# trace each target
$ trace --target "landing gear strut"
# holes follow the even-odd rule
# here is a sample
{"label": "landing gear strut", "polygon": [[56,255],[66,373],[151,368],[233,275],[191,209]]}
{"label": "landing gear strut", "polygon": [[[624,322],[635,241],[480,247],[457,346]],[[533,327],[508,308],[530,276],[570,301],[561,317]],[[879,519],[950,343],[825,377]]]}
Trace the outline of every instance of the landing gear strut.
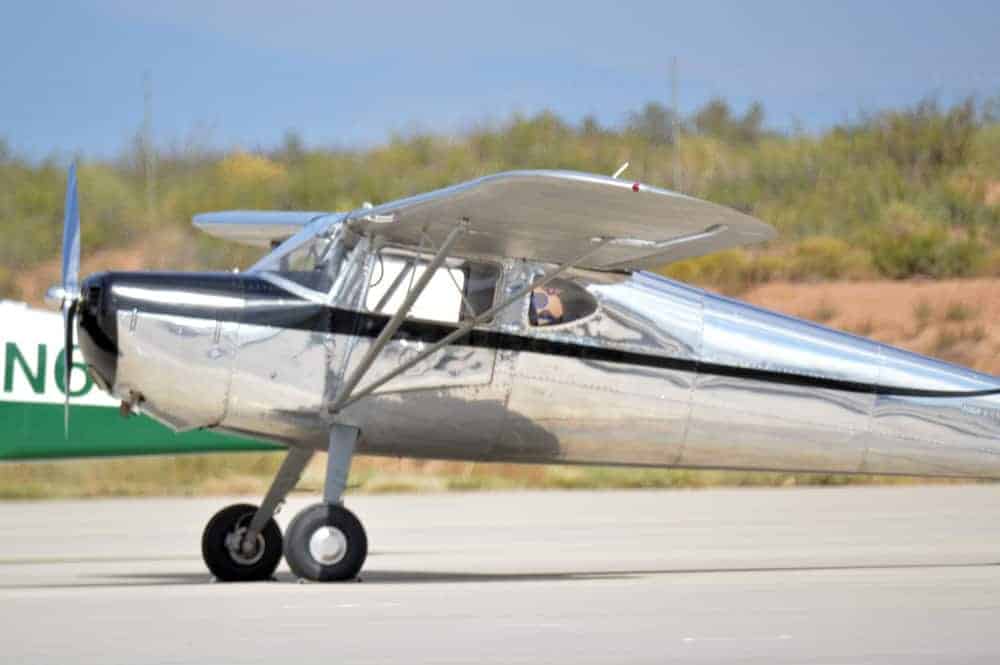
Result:
{"label": "landing gear strut", "polygon": [[203,559],[210,570],[219,581],[251,581],[271,579],[284,553],[289,566],[298,577],[314,581],[339,581],[356,578],[367,556],[367,537],[359,519],[341,504],[353,453],[360,431],[356,428],[336,424],[330,432],[324,502],[306,508],[293,518],[283,542],[280,530],[273,517],[278,507],[296,484],[313,454],[311,450],[291,447],[260,507],[244,504],[230,506],[217,513],[206,526],[202,540]]}

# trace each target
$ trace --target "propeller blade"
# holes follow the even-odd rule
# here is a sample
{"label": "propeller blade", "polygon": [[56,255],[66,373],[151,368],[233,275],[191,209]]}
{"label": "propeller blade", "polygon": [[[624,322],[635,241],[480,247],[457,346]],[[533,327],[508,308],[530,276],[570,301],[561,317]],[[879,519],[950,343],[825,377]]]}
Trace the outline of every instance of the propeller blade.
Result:
{"label": "propeller blade", "polygon": [[80,297],[79,288],[80,248],[80,221],[77,188],[76,164],[71,163],[67,176],[67,184],[64,208],[64,220],[62,254],[62,283],[60,289],[64,328],[64,365],[63,369],[64,401],[64,435],[68,440],[70,409],[70,380],[73,358],[73,333],[74,321]]}
{"label": "propeller blade", "polygon": [[70,397],[71,389],[70,384],[71,372],[73,364],[73,336],[74,320],[79,300],[75,298],[64,303],[63,308],[64,330],[64,360],[63,375],[64,397],[64,436],[68,440],[70,410]]}
{"label": "propeller blade", "polygon": [[62,255],[62,276],[63,298],[74,301],[78,298],[79,286],[80,244],[80,221],[77,191],[76,163],[72,163],[68,171],[64,210],[64,221]]}

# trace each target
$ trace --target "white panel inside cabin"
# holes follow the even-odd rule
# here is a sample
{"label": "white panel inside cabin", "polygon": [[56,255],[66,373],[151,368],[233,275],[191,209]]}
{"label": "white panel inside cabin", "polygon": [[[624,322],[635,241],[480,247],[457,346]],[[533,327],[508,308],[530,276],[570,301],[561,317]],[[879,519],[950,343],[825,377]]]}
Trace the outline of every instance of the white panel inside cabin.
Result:
{"label": "white panel inside cabin", "polygon": [[[462,304],[462,295],[465,285],[465,273],[459,268],[439,268],[434,275],[410,312],[410,317],[451,322],[459,321]],[[373,282],[369,289],[366,301],[366,308],[373,311],[398,276],[407,267],[407,261],[390,257],[382,257],[381,270],[378,262],[374,267],[372,275]],[[407,295],[408,288],[419,280],[425,269],[425,265],[417,265],[416,270],[405,276],[400,284],[381,311],[387,314],[395,313]]]}

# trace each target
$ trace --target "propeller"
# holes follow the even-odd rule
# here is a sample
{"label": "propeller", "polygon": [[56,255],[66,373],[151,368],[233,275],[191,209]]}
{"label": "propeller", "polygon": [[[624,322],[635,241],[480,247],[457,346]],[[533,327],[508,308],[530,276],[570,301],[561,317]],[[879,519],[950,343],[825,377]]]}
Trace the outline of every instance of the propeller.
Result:
{"label": "propeller", "polygon": [[80,298],[79,277],[80,251],[80,223],[77,190],[76,164],[72,163],[68,171],[64,210],[64,220],[62,250],[62,283],[49,289],[46,295],[46,300],[53,304],[58,303],[62,311],[64,327],[64,354],[63,383],[65,391],[64,410],[64,434],[68,439],[69,423],[70,375],[73,364],[73,332],[76,314]]}

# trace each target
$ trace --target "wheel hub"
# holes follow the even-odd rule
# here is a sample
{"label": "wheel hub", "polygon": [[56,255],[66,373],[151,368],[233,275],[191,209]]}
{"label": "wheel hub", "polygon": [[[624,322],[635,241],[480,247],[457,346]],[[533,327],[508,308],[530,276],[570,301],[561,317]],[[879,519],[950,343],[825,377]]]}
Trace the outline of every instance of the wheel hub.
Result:
{"label": "wheel hub", "polygon": [[265,544],[263,535],[258,533],[255,540],[251,541],[245,539],[247,527],[241,526],[227,536],[225,544],[231,558],[237,563],[241,565],[252,565],[260,561],[264,554]]}
{"label": "wheel hub", "polygon": [[343,559],[347,551],[347,540],[343,532],[333,526],[322,526],[313,533],[309,541],[309,551],[312,557],[319,563],[323,565],[334,565]]}

